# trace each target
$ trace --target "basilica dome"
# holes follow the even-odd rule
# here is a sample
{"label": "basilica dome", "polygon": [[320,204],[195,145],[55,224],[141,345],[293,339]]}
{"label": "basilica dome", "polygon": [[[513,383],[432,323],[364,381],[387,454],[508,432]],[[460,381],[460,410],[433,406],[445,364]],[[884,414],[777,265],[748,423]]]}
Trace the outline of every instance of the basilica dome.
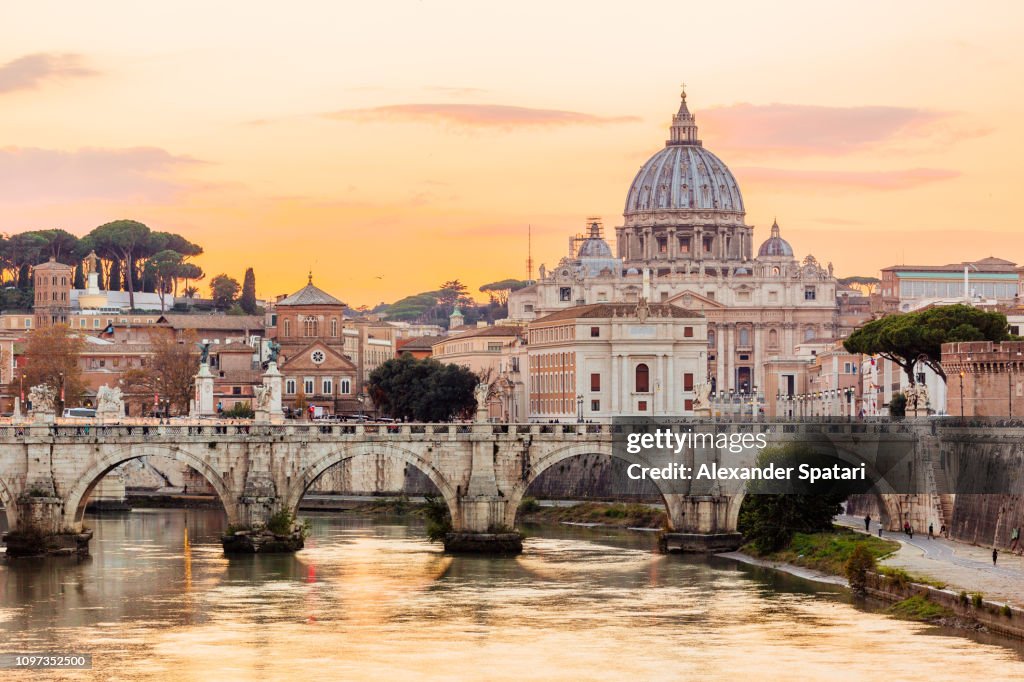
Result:
{"label": "basilica dome", "polygon": [[758,257],[781,257],[792,258],[794,254],[792,248],[789,243],[780,237],[780,229],[776,220],[771,227],[771,236],[759,246]]}
{"label": "basilica dome", "polygon": [[745,210],[737,182],[727,166],[715,155],[703,147],[698,136],[694,117],[688,110],[684,91],[678,113],[674,116],[666,146],[651,157],[640,169],[629,188],[624,213],[626,217],[640,213],[667,211],[722,212],[743,214]]}
{"label": "basilica dome", "polygon": [[602,238],[599,224],[595,222],[589,225],[589,232],[587,238],[582,241],[577,253],[577,257],[581,259],[586,258],[592,258],[611,259],[613,256],[611,249],[607,242]]}

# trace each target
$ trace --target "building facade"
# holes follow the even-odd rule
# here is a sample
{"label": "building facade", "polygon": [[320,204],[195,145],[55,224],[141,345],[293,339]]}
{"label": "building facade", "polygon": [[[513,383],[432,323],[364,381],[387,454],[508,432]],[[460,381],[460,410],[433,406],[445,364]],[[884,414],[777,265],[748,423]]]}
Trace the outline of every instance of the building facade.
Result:
{"label": "building facade", "polygon": [[990,341],[943,343],[942,350],[942,367],[947,376],[946,411],[948,415],[971,417],[1024,417],[1024,342],[1018,341],[988,342]]}
{"label": "building facade", "polygon": [[897,299],[899,311],[907,311],[920,308],[931,303],[942,304],[989,301],[995,304],[1014,304],[1018,301],[1019,285],[1019,272],[1016,263],[996,257],[988,257],[980,260],[934,266],[918,265],[896,265],[885,268],[881,271],[880,292],[883,298]]}

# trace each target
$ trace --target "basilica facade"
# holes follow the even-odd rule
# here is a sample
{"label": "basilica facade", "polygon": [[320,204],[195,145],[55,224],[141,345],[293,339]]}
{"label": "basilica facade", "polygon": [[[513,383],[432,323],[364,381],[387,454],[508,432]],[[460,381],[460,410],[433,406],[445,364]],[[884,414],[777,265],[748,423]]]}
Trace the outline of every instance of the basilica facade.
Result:
{"label": "basilica facade", "polygon": [[[765,366],[771,358],[795,357],[798,345],[811,340],[835,338],[837,331],[836,284],[831,265],[823,266],[811,255],[799,260],[776,222],[771,227],[770,236],[755,249],[754,227],[748,224],[742,195],[735,177],[720,159],[704,147],[684,92],[664,146],[641,167],[626,193],[623,223],[615,228],[615,251],[606,240],[599,219],[589,219],[585,233],[570,239],[570,253],[549,270],[542,265],[535,283],[509,296],[509,316],[512,321],[529,322],[569,308],[603,303],[668,304],[705,317],[707,326],[707,377],[717,395],[761,395],[766,385]],[[786,377],[773,377],[772,384],[791,391]]]}

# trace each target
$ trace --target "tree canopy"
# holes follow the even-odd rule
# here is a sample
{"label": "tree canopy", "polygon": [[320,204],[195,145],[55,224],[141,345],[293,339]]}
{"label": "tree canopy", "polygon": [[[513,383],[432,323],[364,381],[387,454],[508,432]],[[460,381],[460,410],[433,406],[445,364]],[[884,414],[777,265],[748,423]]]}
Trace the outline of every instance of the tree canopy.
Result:
{"label": "tree canopy", "polygon": [[369,378],[368,389],[377,408],[392,418],[426,422],[448,421],[457,416],[471,414],[476,406],[474,390],[479,380],[477,376],[468,369],[459,365],[441,363],[433,359],[416,359],[407,353],[398,358],[388,360],[373,371]]}
{"label": "tree canopy", "polygon": [[482,285],[479,289],[480,292],[487,293],[492,301],[497,303],[502,306],[507,305],[509,294],[530,285],[528,281],[515,279],[506,279]]}
{"label": "tree canopy", "polygon": [[34,330],[29,336],[24,352],[24,385],[26,393],[31,386],[45,384],[51,387],[59,397],[62,387],[64,391],[65,405],[78,405],[85,388],[79,364],[79,357],[84,348],[84,339],[66,325],[57,324]]}
{"label": "tree canopy", "polygon": [[880,356],[892,361],[903,369],[911,385],[916,384],[916,369],[920,363],[930,368],[945,381],[946,376],[941,366],[941,347],[943,343],[968,341],[1002,341],[1009,338],[1009,329],[1006,317],[1003,313],[991,312],[961,304],[931,308],[908,313],[890,315],[870,322],[853,332],[842,344],[848,352]]}
{"label": "tree canopy", "polygon": [[231,307],[235,300],[241,288],[238,282],[234,279],[225,274],[221,274],[214,277],[210,280],[210,286],[211,294],[215,307],[222,309],[227,309]]}

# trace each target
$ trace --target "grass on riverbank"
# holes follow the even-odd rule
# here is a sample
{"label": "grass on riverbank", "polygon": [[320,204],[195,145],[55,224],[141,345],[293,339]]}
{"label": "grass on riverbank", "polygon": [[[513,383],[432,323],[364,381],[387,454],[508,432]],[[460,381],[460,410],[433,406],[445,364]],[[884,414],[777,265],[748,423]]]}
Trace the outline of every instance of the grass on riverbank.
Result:
{"label": "grass on riverbank", "polygon": [[744,546],[743,551],[765,559],[787,563],[835,575],[845,575],[845,564],[858,545],[863,545],[876,561],[891,554],[899,549],[899,543],[843,529],[837,529],[831,532],[805,533],[795,533],[789,545],[782,550],[762,555],[756,553],[750,545]]}
{"label": "grass on riverbank", "polygon": [[542,507],[527,498],[520,508],[520,521],[527,523],[591,523],[617,527],[650,528],[662,528],[666,526],[667,518],[664,510],[647,505],[634,503],[608,503],[586,502],[570,506],[556,507]]}
{"label": "grass on riverbank", "polygon": [[955,613],[948,608],[931,601],[924,595],[916,595],[897,603],[888,608],[887,612],[897,617],[909,620],[930,622],[955,617]]}

